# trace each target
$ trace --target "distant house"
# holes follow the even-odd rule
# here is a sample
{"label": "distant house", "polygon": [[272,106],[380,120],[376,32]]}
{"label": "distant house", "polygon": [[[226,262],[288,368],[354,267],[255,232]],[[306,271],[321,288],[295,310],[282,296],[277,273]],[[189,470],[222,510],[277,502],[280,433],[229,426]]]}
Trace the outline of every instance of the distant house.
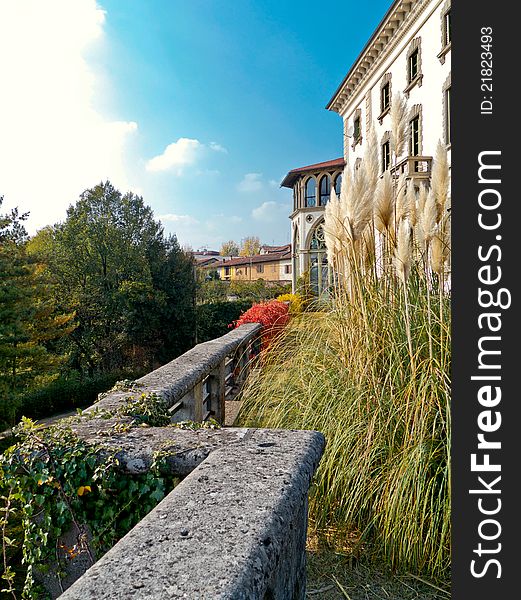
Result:
{"label": "distant house", "polygon": [[229,258],[217,263],[212,263],[203,266],[205,269],[218,271],[221,280],[228,281],[253,281],[262,279],[268,282],[290,283],[292,279],[292,270],[291,247],[289,244],[284,246],[264,246],[264,253],[248,257]]}
{"label": "distant house", "polygon": [[213,266],[226,260],[230,260],[232,257],[221,256],[219,252],[210,250],[201,250],[199,251],[192,252],[192,255],[195,261],[197,267],[208,267]]}

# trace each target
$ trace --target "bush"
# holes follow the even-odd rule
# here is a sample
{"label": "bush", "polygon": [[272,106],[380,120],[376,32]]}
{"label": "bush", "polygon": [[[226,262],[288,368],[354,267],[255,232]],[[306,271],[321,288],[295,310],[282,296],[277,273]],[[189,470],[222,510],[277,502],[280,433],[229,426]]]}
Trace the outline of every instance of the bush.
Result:
{"label": "bush", "polygon": [[199,343],[211,340],[219,337],[229,332],[230,323],[238,319],[242,313],[251,307],[251,301],[243,301],[229,302],[228,301],[204,304],[197,306],[197,342]]}
{"label": "bush", "polygon": [[261,302],[276,298],[277,296],[291,291],[291,284],[280,284],[276,282],[270,282],[262,279],[251,281],[236,280],[231,282],[229,290],[230,295],[233,295],[242,300],[248,300],[252,302]]}
{"label": "bush", "polygon": [[296,315],[302,313],[304,307],[304,303],[302,297],[298,294],[294,294],[286,293],[288,294],[283,294],[277,297],[276,299],[281,302],[289,302],[289,311],[291,315]]}
{"label": "bush", "polygon": [[266,348],[276,337],[283,329],[289,320],[289,309],[288,305],[277,300],[256,304],[248,310],[236,321],[233,324],[236,328],[246,323],[259,323],[263,326],[262,333],[262,349]]}
{"label": "bush", "polygon": [[[115,372],[95,375],[91,377],[82,377],[75,375],[67,377],[61,377],[41,388],[20,394],[17,399],[16,420],[20,419],[22,415],[30,418],[37,419],[48,417],[58,413],[85,407],[92,405],[96,400],[99,393],[106,391],[112,387],[116,381],[129,377],[129,372]],[[142,375],[142,373],[134,373],[134,377]]]}

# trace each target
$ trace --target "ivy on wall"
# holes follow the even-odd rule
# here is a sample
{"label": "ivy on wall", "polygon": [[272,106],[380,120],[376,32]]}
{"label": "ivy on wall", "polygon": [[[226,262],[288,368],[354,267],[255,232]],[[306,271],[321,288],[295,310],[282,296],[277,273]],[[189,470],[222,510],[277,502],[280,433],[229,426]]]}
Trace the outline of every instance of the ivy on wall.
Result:
{"label": "ivy on wall", "polygon": [[[2,550],[2,593],[13,598],[45,598],[42,582],[50,571],[61,589],[68,562],[81,555],[91,565],[143,518],[180,480],[164,472],[165,452],[156,452],[148,472],[137,475],[124,472],[114,452],[110,454],[99,445],[85,442],[69,426],[79,418],[118,417],[115,427],[119,431],[139,427],[171,425],[168,410],[160,398],[153,394],[142,394],[127,399],[116,412],[95,411],[91,414],[75,417],[45,428],[24,417],[14,432],[19,441],[0,455],[0,531]],[[174,425],[182,428],[217,427],[217,423],[193,424],[188,422]],[[125,381],[126,389],[136,389]]]}

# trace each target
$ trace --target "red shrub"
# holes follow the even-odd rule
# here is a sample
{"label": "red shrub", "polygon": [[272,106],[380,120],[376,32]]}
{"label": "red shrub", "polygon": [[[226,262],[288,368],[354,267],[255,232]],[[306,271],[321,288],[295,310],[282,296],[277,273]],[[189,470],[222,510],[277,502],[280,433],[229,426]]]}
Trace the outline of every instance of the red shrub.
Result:
{"label": "red shrub", "polygon": [[236,328],[246,323],[260,323],[262,326],[262,348],[266,348],[270,342],[283,328],[289,320],[289,304],[275,300],[256,304],[242,314],[238,320],[235,321],[230,325]]}

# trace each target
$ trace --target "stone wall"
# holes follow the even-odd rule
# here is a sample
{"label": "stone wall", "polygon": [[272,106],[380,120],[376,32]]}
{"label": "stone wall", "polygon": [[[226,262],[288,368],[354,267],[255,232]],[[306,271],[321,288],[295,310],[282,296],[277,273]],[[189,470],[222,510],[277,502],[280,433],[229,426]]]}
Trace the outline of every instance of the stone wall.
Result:
{"label": "stone wall", "polygon": [[[326,443],[320,432],[230,428],[186,430],[175,426],[157,427],[134,427],[129,417],[117,417],[117,409],[135,392],[114,391],[70,424],[79,437],[99,445],[101,453],[116,453],[123,470],[134,473],[148,471],[155,452],[160,451],[167,456],[164,471],[185,478],[159,505],[60,596],[63,600],[132,598],[141,599],[183,598],[194,599],[267,599],[296,600],[305,598],[305,552],[308,489]],[[197,346],[181,357],[139,380],[139,392],[153,393],[168,406],[175,406],[181,399],[194,398],[190,391],[238,348],[250,342],[260,329],[257,325],[245,325],[221,338]],[[107,419],[107,411],[115,415]]]}

